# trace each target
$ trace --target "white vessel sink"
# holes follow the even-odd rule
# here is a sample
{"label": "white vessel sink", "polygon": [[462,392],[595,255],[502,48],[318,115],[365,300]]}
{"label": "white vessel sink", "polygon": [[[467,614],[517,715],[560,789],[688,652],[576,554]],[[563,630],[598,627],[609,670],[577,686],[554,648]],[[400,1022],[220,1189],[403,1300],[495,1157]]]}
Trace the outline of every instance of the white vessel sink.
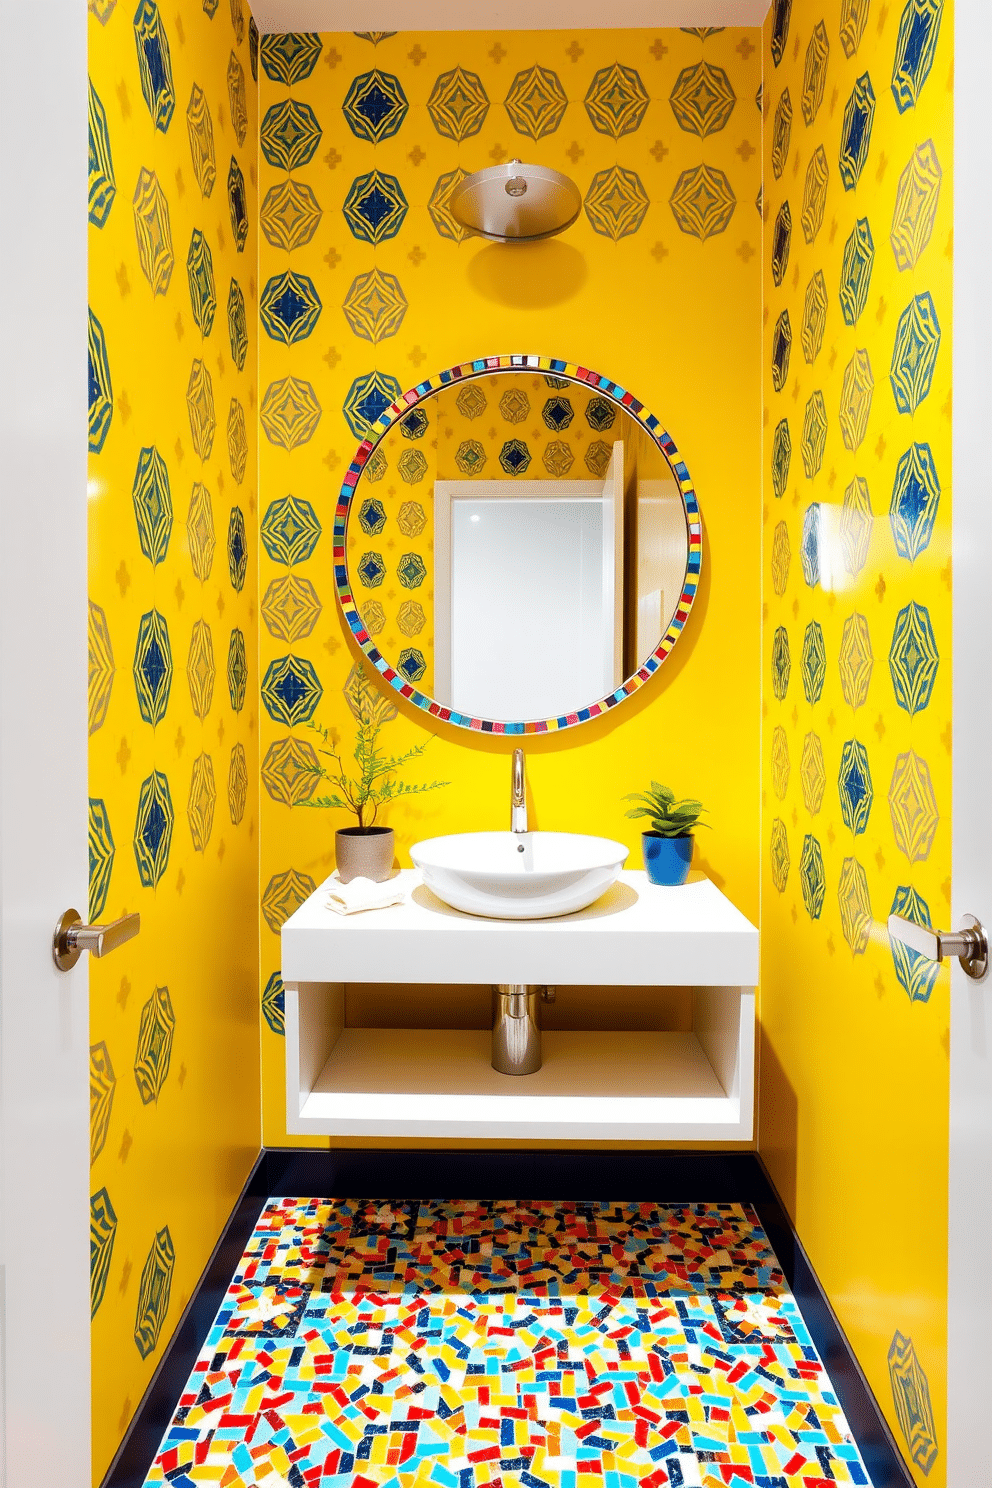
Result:
{"label": "white vessel sink", "polygon": [[424,840],[409,850],[426,886],[447,905],[472,914],[503,919],[541,919],[572,913],[592,904],[616,881],[630,850],[618,842],[594,836],[539,831],[516,833],[508,831],[459,834]]}

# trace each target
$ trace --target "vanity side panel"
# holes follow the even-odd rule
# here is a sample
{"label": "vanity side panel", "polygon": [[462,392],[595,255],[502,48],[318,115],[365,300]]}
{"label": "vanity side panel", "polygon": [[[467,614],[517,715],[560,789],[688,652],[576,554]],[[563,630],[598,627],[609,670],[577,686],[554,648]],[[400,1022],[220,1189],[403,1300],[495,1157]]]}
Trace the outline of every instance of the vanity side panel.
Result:
{"label": "vanity side panel", "polygon": [[299,1133],[307,1130],[299,1119],[301,1109],[332,1052],[344,1026],[345,989],[342,984],[318,983],[285,983],[287,1131]]}

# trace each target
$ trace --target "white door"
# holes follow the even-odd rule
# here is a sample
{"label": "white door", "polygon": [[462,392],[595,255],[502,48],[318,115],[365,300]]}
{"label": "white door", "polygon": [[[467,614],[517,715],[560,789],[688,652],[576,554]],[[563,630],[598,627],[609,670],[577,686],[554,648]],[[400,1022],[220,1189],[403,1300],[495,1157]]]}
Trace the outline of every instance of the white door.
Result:
{"label": "white door", "polygon": [[[955,926],[970,913],[992,934],[992,460],[989,454],[989,431],[992,426],[992,301],[988,257],[992,231],[989,183],[992,152],[987,63],[992,47],[992,9],[986,0],[960,0],[956,8],[955,123],[953,558],[954,609],[953,820],[952,896]],[[952,961],[948,1416],[947,1488],[973,1488],[992,1479],[988,1438],[989,1373],[988,1344],[992,1327],[992,974],[981,983],[973,981]]]}
{"label": "white door", "polygon": [[86,511],[86,267],[87,179],[86,6],[79,0],[51,0],[43,5],[0,0],[0,283],[3,287],[0,417],[0,1350],[0,1480],[10,1488],[82,1488],[90,1483],[89,1437],[88,1092],[88,992],[86,956],[70,974],[58,973],[51,958],[54,920],[70,906],[85,914],[87,900]]}

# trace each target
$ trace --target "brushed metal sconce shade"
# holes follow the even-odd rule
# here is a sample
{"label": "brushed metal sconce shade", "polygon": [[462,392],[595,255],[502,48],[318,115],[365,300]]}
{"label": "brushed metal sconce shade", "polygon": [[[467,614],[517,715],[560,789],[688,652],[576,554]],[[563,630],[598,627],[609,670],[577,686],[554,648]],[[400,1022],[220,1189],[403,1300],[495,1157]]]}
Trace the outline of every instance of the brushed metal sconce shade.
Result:
{"label": "brushed metal sconce shade", "polygon": [[450,208],[455,220],[474,233],[496,242],[522,242],[535,241],[556,235],[575,223],[581,208],[581,196],[574,182],[566,176],[548,167],[526,164],[515,160],[474,173],[461,182],[452,194]]}

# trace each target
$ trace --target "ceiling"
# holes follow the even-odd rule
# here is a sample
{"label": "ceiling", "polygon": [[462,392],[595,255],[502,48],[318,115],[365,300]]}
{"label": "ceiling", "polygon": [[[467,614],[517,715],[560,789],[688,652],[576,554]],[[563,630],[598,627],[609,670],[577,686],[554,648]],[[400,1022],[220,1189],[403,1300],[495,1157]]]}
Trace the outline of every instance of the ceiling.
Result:
{"label": "ceiling", "polygon": [[687,25],[761,25],[771,0],[607,0],[570,0],[566,8],[557,0],[488,0],[483,4],[452,0],[327,0],[249,0],[259,31],[362,31],[372,29],[414,31],[448,30],[463,31],[561,30],[647,28]]}

